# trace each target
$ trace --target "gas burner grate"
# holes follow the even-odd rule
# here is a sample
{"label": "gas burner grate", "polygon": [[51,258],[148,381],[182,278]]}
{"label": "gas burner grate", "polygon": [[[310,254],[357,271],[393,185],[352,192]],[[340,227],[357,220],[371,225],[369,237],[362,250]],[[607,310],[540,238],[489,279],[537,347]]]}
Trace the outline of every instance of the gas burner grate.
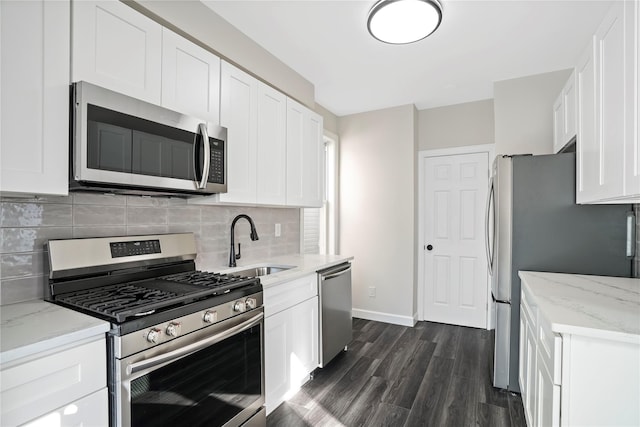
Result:
{"label": "gas burner grate", "polygon": [[213,289],[215,295],[229,292],[234,289],[245,286],[245,285],[254,281],[254,280],[246,277],[234,275],[206,272],[197,270],[195,271],[180,273],[161,277],[165,280],[209,288]]}
{"label": "gas burner grate", "polygon": [[60,298],[59,301],[80,308],[105,315],[121,321],[128,317],[144,315],[154,311],[160,306],[164,306],[178,299],[181,295],[167,290],[153,289],[130,283],[126,284],[109,286],[70,293]]}

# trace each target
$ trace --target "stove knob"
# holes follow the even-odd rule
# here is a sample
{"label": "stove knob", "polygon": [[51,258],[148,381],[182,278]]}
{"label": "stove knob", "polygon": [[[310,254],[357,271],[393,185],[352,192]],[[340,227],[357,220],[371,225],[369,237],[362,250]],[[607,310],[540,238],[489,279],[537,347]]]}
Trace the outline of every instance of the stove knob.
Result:
{"label": "stove knob", "polygon": [[254,309],[256,308],[257,303],[255,298],[247,298],[245,302],[247,310]]}
{"label": "stove knob", "polygon": [[146,338],[148,342],[153,343],[157,343],[161,333],[161,329],[153,328],[147,333]]}
{"label": "stove knob", "polygon": [[217,312],[215,311],[206,311],[203,316],[203,319],[205,323],[213,323],[217,321]]}
{"label": "stove knob", "polygon": [[170,323],[167,327],[165,331],[168,336],[175,337],[179,335],[180,329],[180,324],[178,323]]}
{"label": "stove knob", "polygon": [[233,306],[233,311],[236,312],[244,312],[246,307],[245,308],[245,303],[242,301],[236,301]]}

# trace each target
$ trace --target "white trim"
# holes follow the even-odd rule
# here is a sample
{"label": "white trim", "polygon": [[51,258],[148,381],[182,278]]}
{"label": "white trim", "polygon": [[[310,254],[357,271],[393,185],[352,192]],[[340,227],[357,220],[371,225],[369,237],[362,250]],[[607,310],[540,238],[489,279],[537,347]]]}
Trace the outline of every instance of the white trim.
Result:
{"label": "white trim", "polygon": [[404,316],[393,314],[374,311],[352,308],[352,316],[358,318],[364,319],[405,326],[414,327],[417,321],[415,317],[408,316]]}
{"label": "white trim", "polygon": [[[481,153],[488,153],[487,173],[489,178],[491,168],[495,155],[495,144],[483,144],[431,150],[422,150],[418,152],[418,167],[419,171],[418,194],[418,235],[416,251],[418,260],[417,295],[418,301],[417,320],[424,320],[424,258],[422,254],[425,243],[424,236],[425,225],[423,220],[425,208],[424,193],[424,172],[423,166],[425,158],[444,156]],[[492,329],[494,324],[491,296],[491,277],[488,275],[487,286],[487,320],[486,329]]]}

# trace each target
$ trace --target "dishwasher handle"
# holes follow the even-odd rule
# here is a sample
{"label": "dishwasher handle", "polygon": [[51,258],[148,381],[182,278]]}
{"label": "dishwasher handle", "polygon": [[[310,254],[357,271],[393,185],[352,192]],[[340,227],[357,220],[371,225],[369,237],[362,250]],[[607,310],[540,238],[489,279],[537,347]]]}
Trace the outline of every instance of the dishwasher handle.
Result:
{"label": "dishwasher handle", "polygon": [[351,265],[349,262],[348,264],[342,265],[338,268],[327,270],[320,272],[319,273],[321,277],[321,280],[327,280],[335,278],[340,276],[350,271],[351,269]]}

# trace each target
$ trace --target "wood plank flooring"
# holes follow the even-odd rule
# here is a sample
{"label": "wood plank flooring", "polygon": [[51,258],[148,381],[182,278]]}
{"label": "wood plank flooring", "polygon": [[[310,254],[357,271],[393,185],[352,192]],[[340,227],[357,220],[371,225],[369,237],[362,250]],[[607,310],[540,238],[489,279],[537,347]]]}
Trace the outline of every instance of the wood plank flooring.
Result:
{"label": "wood plank flooring", "polygon": [[305,384],[299,392],[267,417],[267,425],[280,427],[315,426],[456,426],[526,427],[521,399],[519,395],[492,388],[491,376],[493,344],[490,331],[421,321],[413,328],[353,318],[354,339],[347,352],[340,354],[325,368],[316,370],[314,378]]}

